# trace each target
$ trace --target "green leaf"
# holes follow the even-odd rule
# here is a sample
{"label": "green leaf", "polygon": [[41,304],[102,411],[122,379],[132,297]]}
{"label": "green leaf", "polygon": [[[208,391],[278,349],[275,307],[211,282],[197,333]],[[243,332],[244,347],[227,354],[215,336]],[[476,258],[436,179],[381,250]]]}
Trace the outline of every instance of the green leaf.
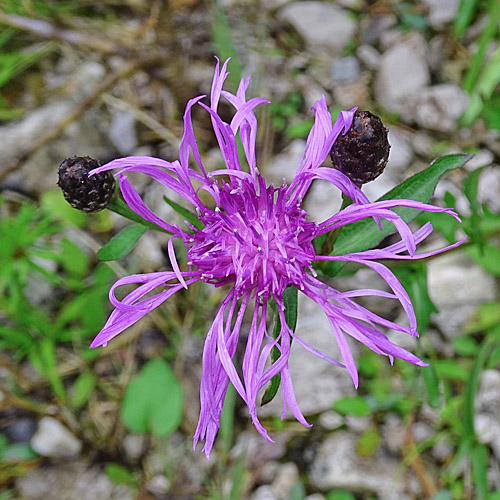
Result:
{"label": "green leaf", "polygon": [[400,281],[408,293],[414,308],[416,316],[418,330],[421,335],[425,332],[430,322],[430,318],[432,313],[438,312],[436,307],[432,302],[428,294],[427,281],[427,269],[425,264],[421,262],[415,262],[404,267],[392,269],[396,276]]}
{"label": "green leaf", "polygon": [[433,496],[431,500],[452,500],[452,493],[447,489],[443,489],[441,490],[440,490]]}
{"label": "green leaf", "polygon": [[231,59],[228,67],[230,72],[228,78],[230,85],[235,89],[238,87],[242,73],[242,68],[239,60],[238,53],[234,45],[231,29],[227,15],[221,2],[215,2],[213,8],[213,15],[211,25],[212,40],[215,46],[217,56],[223,61],[229,58]]}
{"label": "green leaf", "polygon": [[83,278],[87,272],[88,264],[88,259],[84,251],[76,244],[64,237],[61,243],[61,251],[58,257],[60,263],[69,274],[78,278]]}
{"label": "green leaf", "polygon": [[[438,158],[425,170],[414,175],[381,197],[378,201],[394,199],[408,199],[428,203],[440,178],[448,171],[462,166],[473,157],[468,154],[453,154]],[[395,230],[393,225],[386,221],[382,221],[383,231],[379,229],[371,217],[343,227],[335,243],[332,255],[344,255],[350,253],[368,250],[376,245],[384,238]],[[393,210],[406,222],[412,221],[419,214],[418,210],[404,207]],[[343,267],[344,262],[329,262],[322,266],[322,270],[328,275],[333,276]]]}
{"label": "green leaf", "polygon": [[125,228],[116,235],[104,246],[98,251],[98,258],[103,261],[109,261],[116,260],[123,257],[129,253],[137,243],[140,238],[148,229],[146,226],[139,224],[134,224]]}
{"label": "green leaf", "polygon": [[82,228],[87,224],[88,217],[82,212],[71,207],[64,198],[60,190],[56,188],[56,190],[47,191],[41,195],[41,205],[54,219],[64,221],[62,222]]}
{"label": "green leaf", "polygon": [[456,353],[462,356],[475,356],[479,349],[479,347],[475,340],[469,336],[465,335],[453,339],[452,344]]}
{"label": "green leaf", "polygon": [[463,331],[468,334],[483,331],[492,327],[500,323],[500,302],[488,302],[480,305],[478,309],[469,319]]}
{"label": "green leaf", "polygon": [[484,243],[480,245],[473,245],[466,248],[467,254],[490,274],[494,276],[500,276],[500,248],[496,245],[488,243]]}
{"label": "green leaf", "polygon": [[489,458],[489,454],[485,445],[477,443],[470,452],[471,465],[472,471],[472,478],[475,489],[477,500],[487,500],[489,487],[488,473],[489,463],[488,465]]}
{"label": "green leaf", "polygon": [[341,490],[335,490],[337,491],[332,491],[326,494],[326,500],[355,500],[355,498],[353,494],[347,491]]}
{"label": "green leaf", "polygon": [[462,365],[453,360],[442,359],[444,360],[437,360],[433,361],[433,366],[437,374],[440,379],[457,380],[465,382],[469,376],[468,370]]}
{"label": "green leaf", "polygon": [[155,359],[148,362],[142,369],[139,375],[129,383],[124,395],[121,411],[121,418],[128,431],[140,433],[150,432],[157,436],[165,436],[175,431],[180,425],[183,407],[183,393],[181,385],[168,364],[163,359]]}
{"label": "green leaf", "polygon": [[476,10],[478,5],[478,0],[460,0],[459,7],[455,19],[455,23],[454,27],[456,36],[460,38],[464,35],[466,30],[472,21]]}
{"label": "green leaf", "polygon": [[337,412],[342,415],[352,415],[358,417],[364,417],[369,415],[372,413],[372,409],[365,399],[361,396],[355,395],[357,396],[350,396],[342,398],[336,401],[333,406],[333,409]]}
{"label": "green leaf", "polygon": [[204,225],[197,216],[196,214],[187,209],[183,207],[179,204],[171,200],[165,196],[163,196],[164,201],[178,213],[184,217],[188,222],[198,229],[203,229]]}
{"label": "green leaf", "polygon": [[115,484],[126,484],[132,486],[137,486],[138,482],[137,476],[124,467],[118,464],[112,463],[107,465],[105,469],[105,473],[109,480]]}
{"label": "green leaf", "polygon": [[379,445],[381,438],[379,431],[375,427],[363,433],[360,437],[357,443],[357,451],[359,455],[364,456],[369,456],[373,455],[376,451]]}
{"label": "green leaf", "polygon": [[116,213],[130,220],[138,223],[142,225],[160,232],[170,233],[164,229],[156,224],[152,222],[145,219],[131,209],[123,199],[117,190],[107,207],[107,209]]}
{"label": "green leaf", "polygon": [[[295,331],[297,319],[298,307],[298,290],[292,286],[288,286],[283,293],[283,300],[285,308],[284,314],[286,323],[291,330]],[[271,380],[268,387],[262,397],[261,401],[261,405],[264,405],[273,400],[276,395],[280,385],[281,378],[279,372]],[[275,322],[273,332],[273,337],[277,338],[281,330],[281,324],[279,316],[275,310]],[[280,351],[275,346],[272,351],[272,361],[275,362],[280,356]]]}
{"label": "green leaf", "polygon": [[430,407],[437,408],[439,404],[439,379],[435,370],[432,365],[424,367],[421,367],[421,371],[426,387],[428,396],[428,400]]}
{"label": "green leaf", "polygon": [[94,390],[96,383],[96,379],[95,375],[91,372],[84,372],[77,378],[74,384],[74,391],[70,399],[70,403],[73,408],[77,409],[83,406],[88,400],[90,396]]}

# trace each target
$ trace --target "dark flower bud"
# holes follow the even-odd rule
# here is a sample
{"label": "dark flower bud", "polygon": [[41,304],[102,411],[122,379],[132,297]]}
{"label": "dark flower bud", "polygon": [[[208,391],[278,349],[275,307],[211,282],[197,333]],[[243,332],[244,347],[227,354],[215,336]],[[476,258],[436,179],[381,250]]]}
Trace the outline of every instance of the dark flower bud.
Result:
{"label": "dark flower bud", "polygon": [[390,147],[387,136],[387,131],[379,117],[367,111],[358,111],[354,114],[352,126],[346,134],[338,137],[330,152],[333,165],[345,174],[354,182],[359,185],[372,181],[382,173],[387,164]]}
{"label": "dark flower bud", "polygon": [[59,167],[58,172],[58,184],[62,191],[65,198],[72,207],[85,212],[97,212],[103,210],[109,203],[115,191],[115,181],[110,171],[102,172],[89,178],[88,174],[91,170],[100,166],[98,161],[90,157],[74,157],[64,160]]}

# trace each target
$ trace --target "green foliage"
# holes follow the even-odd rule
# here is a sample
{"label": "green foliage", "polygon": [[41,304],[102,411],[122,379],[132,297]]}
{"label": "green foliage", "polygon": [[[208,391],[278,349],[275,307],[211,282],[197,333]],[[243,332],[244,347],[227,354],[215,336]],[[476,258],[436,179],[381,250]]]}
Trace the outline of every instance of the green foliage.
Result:
{"label": "green foliage", "polygon": [[[448,171],[463,166],[472,156],[465,154],[454,154],[438,158],[426,169],[414,175],[384,195],[378,201],[393,199],[409,199],[428,203],[440,178]],[[337,238],[331,255],[340,255],[367,250],[373,247],[394,230],[394,226],[387,221],[382,221],[382,232],[373,219],[364,219],[343,227]],[[321,269],[327,276],[335,276],[345,263],[340,262],[323,262]],[[419,214],[417,210],[409,208],[402,208],[393,210],[407,222],[413,221]]]}
{"label": "green foliage", "polygon": [[[298,310],[298,291],[294,286],[289,286],[284,290],[283,299],[285,309],[284,313],[286,322],[289,328],[294,331],[296,326]],[[273,400],[276,395],[280,385],[281,377],[279,373],[273,377],[261,400],[261,405],[266,404]],[[279,336],[281,329],[281,322],[276,310],[275,313],[275,319],[273,333],[273,337],[276,338]],[[280,352],[278,348],[274,347],[272,351],[272,360],[274,364],[280,357]]]}
{"label": "green foliage", "polygon": [[157,436],[165,436],[175,431],[179,426],[182,418],[183,400],[183,393],[182,388],[178,380],[167,363],[161,359],[154,359],[144,366],[138,376],[129,383],[124,395],[121,411],[121,420],[129,431],[139,433],[150,432]]}
{"label": "green foliage", "polygon": [[137,486],[139,481],[137,475],[131,472],[127,469],[121,465],[113,463],[106,465],[105,472],[106,476],[115,484],[124,484],[132,486]]}
{"label": "green foliage", "polygon": [[99,260],[110,261],[120,259],[129,253],[137,243],[140,238],[146,231],[147,227],[140,224],[133,224],[125,228],[111,239],[108,243],[99,250],[98,255]]}
{"label": "green foliage", "polygon": [[334,403],[333,408],[334,410],[342,415],[350,415],[358,417],[363,417],[368,416],[372,413],[372,409],[365,399],[361,396],[348,396],[350,397],[345,397],[338,400]]}

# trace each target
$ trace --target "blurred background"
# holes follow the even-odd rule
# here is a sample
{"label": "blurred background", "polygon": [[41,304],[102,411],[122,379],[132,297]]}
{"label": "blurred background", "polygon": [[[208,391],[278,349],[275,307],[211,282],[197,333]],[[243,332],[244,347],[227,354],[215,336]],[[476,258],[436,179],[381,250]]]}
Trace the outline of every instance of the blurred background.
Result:
{"label": "blurred background", "polygon": [[[242,0],[0,0],[0,500],[105,500],[110,499],[313,500],[500,499],[500,247],[500,85],[500,5],[497,0],[335,1]],[[111,311],[106,294],[114,280],[131,273],[156,271],[169,267],[164,236],[147,232],[128,255],[113,261],[99,260],[96,252],[130,222],[109,211],[86,215],[69,207],[56,186],[58,165],[67,157],[89,155],[103,162],[126,155],[148,155],[177,160],[184,105],[193,96],[209,93],[216,56],[230,59],[227,89],[234,91],[240,78],[253,75],[248,95],[266,97],[272,104],[258,108],[258,164],[270,183],[292,178],[314,118],[310,107],[324,94],[333,113],[356,106],[379,115],[389,130],[391,153],[386,173],[363,189],[373,201],[442,154],[464,152],[476,154],[463,168],[448,172],[438,185],[433,203],[455,207],[465,220],[462,228],[435,214],[417,222],[431,220],[438,231],[429,245],[442,246],[467,232],[469,242],[457,251],[422,262],[391,267],[410,293],[418,314],[420,341],[398,337],[396,342],[432,362],[426,370],[396,361],[395,366],[353,343],[360,372],[360,389],[355,391],[347,374],[299,349],[292,349],[291,369],[298,401],[313,428],[307,430],[291,419],[280,420],[281,405],[275,400],[259,413],[277,443],[269,444],[252,428],[244,404],[229,392],[211,462],[191,446],[199,409],[199,387],[204,336],[220,301],[220,292],[198,285],[180,293],[103,348],[87,349]],[[328,323],[319,311],[306,301],[300,303],[298,330],[307,341],[335,357],[337,353]],[[206,166],[220,169],[222,160],[206,114],[194,109],[192,120]],[[305,201],[313,218],[324,218],[340,206],[339,194],[318,183]],[[158,187],[139,175],[134,180],[149,206],[165,219],[177,217]],[[339,289],[382,286],[367,269],[350,268],[332,282]],[[402,313],[388,301],[372,299],[366,305],[392,320]],[[225,103],[220,114],[230,116]]]}

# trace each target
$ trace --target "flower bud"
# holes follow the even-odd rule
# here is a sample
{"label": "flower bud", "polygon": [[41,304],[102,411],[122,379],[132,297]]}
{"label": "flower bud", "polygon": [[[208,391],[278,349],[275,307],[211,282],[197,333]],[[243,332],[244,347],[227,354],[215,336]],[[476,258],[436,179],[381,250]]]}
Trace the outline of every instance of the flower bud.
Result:
{"label": "flower bud", "polygon": [[372,181],[382,173],[387,164],[390,147],[387,136],[387,131],[379,117],[367,111],[358,111],[354,115],[352,125],[348,132],[344,135],[340,135],[335,142],[330,152],[333,165],[345,174],[354,182],[359,185]]}
{"label": "flower bud", "polygon": [[58,172],[58,184],[62,191],[65,198],[72,207],[85,212],[97,212],[103,210],[109,203],[115,191],[115,181],[111,173],[107,171],[89,177],[88,174],[91,170],[100,166],[98,161],[88,156],[82,157],[75,156],[64,160],[59,167]]}

